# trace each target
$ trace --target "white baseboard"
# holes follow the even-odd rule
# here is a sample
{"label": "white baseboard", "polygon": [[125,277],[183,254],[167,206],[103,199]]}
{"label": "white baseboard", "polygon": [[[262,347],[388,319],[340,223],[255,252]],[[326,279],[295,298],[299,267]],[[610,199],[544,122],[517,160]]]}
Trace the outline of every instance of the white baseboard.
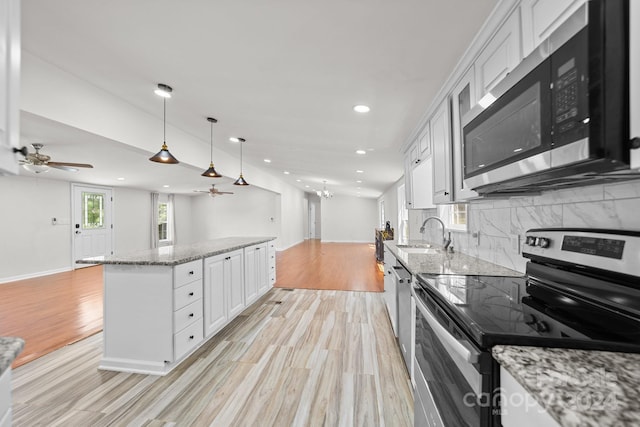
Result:
{"label": "white baseboard", "polygon": [[360,243],[375,244],[375,241],[369,240],[329,240],[321,239],[322,244],[323,243]]}
{"label": "white baseboard", "polygon": [[0,278],[0,284],[16,281],[30,279],[44,276],[54,274],[65,272],[73,270],[73,267],[66,267],[64,268],[56,269],[45,271],[38,272],[15,276],[10,277]]}
{"label": "white baseboard", "polygon": [[[288,249],[303,242],[308,239],[302,239],[285,247],[276,247],[276,250],[279,251],[283,251]],[[277,240],[276,241],[277,243]]]}

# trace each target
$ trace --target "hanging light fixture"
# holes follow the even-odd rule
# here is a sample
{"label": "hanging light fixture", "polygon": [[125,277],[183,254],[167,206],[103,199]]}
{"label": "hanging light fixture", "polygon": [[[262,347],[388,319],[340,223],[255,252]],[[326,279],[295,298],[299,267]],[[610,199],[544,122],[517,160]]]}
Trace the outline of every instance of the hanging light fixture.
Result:
{"label": "hanging light fixture", "polygon": [[240,143],[240,161],[241,159],[240,166],[240,175],[238,179],[234,182],[234,185],[243,186],[247,186],[249,185],[246,181],[243,176],[242,169],[242,145],[245,141],[246,140],[242,138],[238,138],[238,142]]}
{"label": "hanging light fixture", "polygon": [[213,160],[212,162],[213,154],[213,124],[218,122],[215,118],[207,117],[207,121],[209,121],[211,125],[211,135],[210,139],[211,143],[211,150],[210,165],[208,169],[204,171],[201,175],[207,177],[215,178],[219,178],[223,176],[219,174],[218,174],[214,167]]}
{"label": "hanging light fixture", "polygon": [[180,162],[168,151],[166,143],[166,99],[171,97],[172,88],[170,86],[163,84],[158,84],[158,88],[154,92],[163,98],[163,144],[160,151],[149,159],[151,161],[160,163],[171,164],[176,164]]}
{"label": "hanging light fixture", "polygon": [[327,190],[326,187],[326,180],[323,181],[324,185],[323,189],[321,192],[320,190],[316,191],[316,193],[319,197],[327,199],[329,199],[333,197],[333,193]]}

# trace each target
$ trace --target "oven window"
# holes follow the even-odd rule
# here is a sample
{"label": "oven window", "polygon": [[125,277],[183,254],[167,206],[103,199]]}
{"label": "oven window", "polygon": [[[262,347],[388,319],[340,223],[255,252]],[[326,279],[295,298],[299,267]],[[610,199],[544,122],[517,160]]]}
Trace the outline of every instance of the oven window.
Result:
{"label": "oven window", "polygon": [[541,132],[541,83],[538,81],[522,92],[512,101],[490,114],[487,118],[465,134],[465,176],[473,176],[486,170],[490,170],[492,166],[514,157],[520,158],[523,154],[537,149],[542,145]]}
{"label": "oven window", "polygon": [[481,408],[476,403],[476,395],[447,352],[433,332],[426,320],[418,310],[416,314],[416,340],[415,357],[420,369],[426,380],[427,384],[444,425],[457,427],[468,426],[476,427],[481,425]]}

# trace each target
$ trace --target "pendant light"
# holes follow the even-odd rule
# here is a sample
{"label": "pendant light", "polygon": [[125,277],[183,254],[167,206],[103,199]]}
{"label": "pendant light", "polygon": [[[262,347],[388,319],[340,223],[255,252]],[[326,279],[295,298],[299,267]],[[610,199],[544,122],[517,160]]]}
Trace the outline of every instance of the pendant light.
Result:
{"label": "pendant light", "polygon": [[242,138],[238,138],[238,140],[240,144],[240,161],[241,159],[240,166],[240,175],[238,179],[234,182],[234,185],[243,186],[247,186],[249,185],[246,181],[243,176],[242,169],[242,143],[246,140]]}
{"label": "pendant light", "polygon": [[210,165],[208,169],[204,171],[201,175],[206,177],[215,178],[219,178],[223,175],[218,174],[214,167],[213,160],[212,162],[213,154],[213,124],[218,122],[216,119],[211,117],[207,117],[207,121],[209,121],[211,125],[210,144],[211,148]]}
{"label": "pendant light", "polygon": [[155,91],[155,93],[163,98],[163,144],[160,151],[149,159],[151,161],[160,163],[171,164],[176,164],[180,162],[168,151],[166,143],[166,99],[171,97],[172,88],[170,86],[163,84],[158,84],[158,87]]}

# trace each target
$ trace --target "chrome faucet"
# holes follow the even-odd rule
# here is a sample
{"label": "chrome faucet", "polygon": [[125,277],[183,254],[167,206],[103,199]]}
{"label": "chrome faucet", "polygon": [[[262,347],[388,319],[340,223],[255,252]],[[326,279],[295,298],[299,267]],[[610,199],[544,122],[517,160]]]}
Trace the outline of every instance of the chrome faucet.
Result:
{"label": "chrome faucet", "polygon": [[446,250],[449,246],[451,244],[450,233],[449,234],[449,238],[445,238],[445,225],[442,220],[438,217],[434,216],[429,216],[431,217],[426,218],[422,224],[420,228],[420,233],[424,233],[425,231],[425,226],[428,221],[433,219],[437,221],[441,224],[442,228],[442,240],[444,249]]}

